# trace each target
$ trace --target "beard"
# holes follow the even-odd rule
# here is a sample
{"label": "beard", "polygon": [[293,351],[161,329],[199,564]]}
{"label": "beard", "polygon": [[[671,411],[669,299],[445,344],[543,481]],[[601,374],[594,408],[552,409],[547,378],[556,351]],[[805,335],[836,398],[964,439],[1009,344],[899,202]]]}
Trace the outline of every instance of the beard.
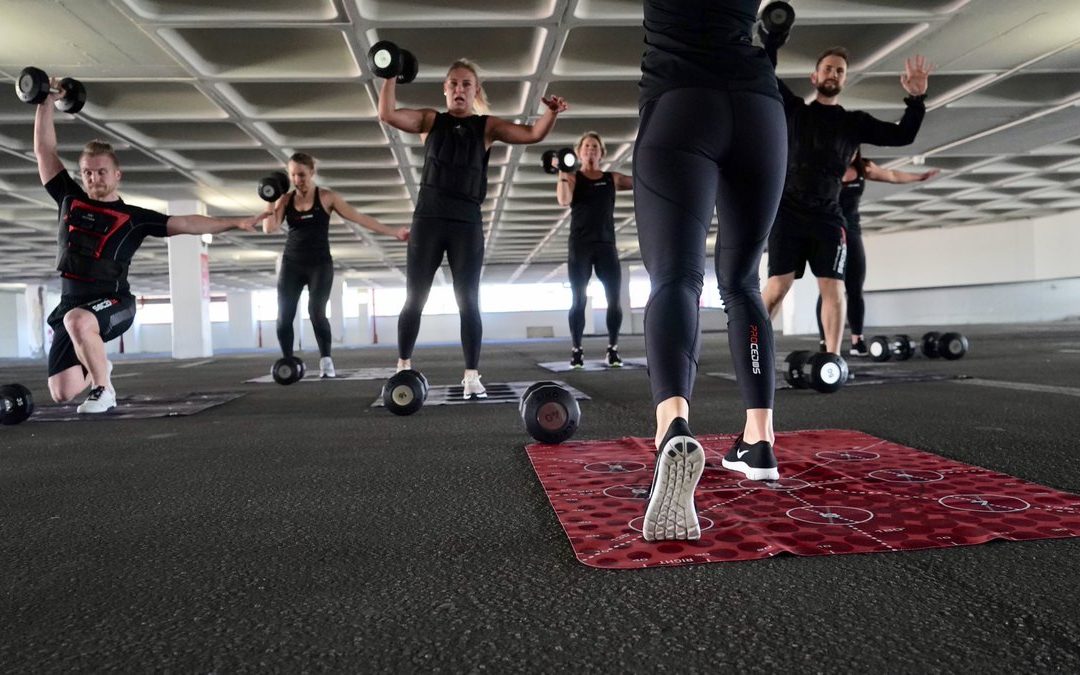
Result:
{"label": "beard", "polygon": [[829,79],[819,83],[816,87],[817,91],[824,96],[829,97],[836,97],[842,90],[842,89],[837,80]]}

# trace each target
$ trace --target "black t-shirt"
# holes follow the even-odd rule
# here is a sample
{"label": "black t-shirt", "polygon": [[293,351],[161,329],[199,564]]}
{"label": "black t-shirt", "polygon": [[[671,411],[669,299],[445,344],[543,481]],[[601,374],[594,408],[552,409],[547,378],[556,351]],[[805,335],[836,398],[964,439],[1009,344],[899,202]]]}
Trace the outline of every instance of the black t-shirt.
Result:
{"label": "black t-shirt", "polygon": [[439,112],[436,116],[433,126],[425,141],[425,159],[414,217],[461,221],[471,223],[481,223],[481,206],[487,193],[487,169],[490,152],[485,143],[487,115],[475,115],[459,117]]}
{"label": "black t-shirt", "polygon": [[62,291],[63,295],[126,294],[130,292],[126,274],[132,257],[147,236],[166,237],[168,215],[127,204],[120,200],[105,202],[91,199],[65,168],[43,186],[59,206],[57,265],[62,277]]}
{"label": "black t-shirt", "polygon": [[808,104],[789,90],[783,82],[778,80],[788,123],[788,164],[784,190],[776,223],[782,227],[793,225],[812,227],[825,237],[836,237],[834,230],[846,226],[839,200],[842,177],[860,144],[883,146],[903,146],[913,142],[926,112],[922,97],[908,97],[903,117],[898,124],[881,121],[862,111],[849,111],[838,105],[825,105],[815,101]]}
{"label": "black t-shirt", "polygon": [[306,264],[319,263],[332,261],[329,243],[329,231],[330,215],[322,206],[317,186],[315,190],[312,208],[304,211],[297,210],[294,203],[296,192],[291,193],[284,211],[284,215],[289,228],[284,254],[286,259]]}
{"label": "black t-shirt", "polygon": [[839,202],[845,221],[846,227],[849,233],[860,233],[861,229],[859,205],[865,189],[866,180],[864,176],[859,175],[852,181],[842,183]]}
{"label": "black t-shirt", "polygon": [[749,91],[779,98],[773,67],[764,50],[752,45],[751,32],[760,0],[644,0],[645,51],[643,57],[639,96],[639,107],[669,90],[690,87]]}
{"label": "black t-shirt", "polygon": [[614,176],[609,172],[605,172],[597,179],[590,179],[578,170],[576,175],[571,204],[570,238],[572,242],[583,243],[615,243],[614,227],[615,181]]}

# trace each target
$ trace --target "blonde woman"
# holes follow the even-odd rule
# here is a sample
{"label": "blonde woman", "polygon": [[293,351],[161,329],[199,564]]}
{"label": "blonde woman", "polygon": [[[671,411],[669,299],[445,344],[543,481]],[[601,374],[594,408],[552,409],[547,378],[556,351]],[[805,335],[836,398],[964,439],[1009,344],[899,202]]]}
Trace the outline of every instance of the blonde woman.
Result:
{"label": "blonde woman", "polygon": [[487,168],[491,145],[498,141],[513,144],[532,144],[542,141],[552,129],[557,115],[567,108],[565,101],[556,95],[542,99],[546,109],[534,125],[517,124],[486,114],[488,107],[476,66],[467,60],[459,60],[451,65],[442,84],[447,110],[397,108],[395,78],[384,80],[379,97],[379,120],[402,131],[421,135],[425,143],[425,159],[407,254],[407,297],[398,322],[399,370],[412,368],[411,359],[420,326],[421,312],[427,300],[433,280],[445,254],[448,259],[461,320],[461,339],[465,362],[463,385],[465,399],[487,398],[478,370],[482,336],[482,325],[478,298],[484,243],[481,207],[487,193]]}

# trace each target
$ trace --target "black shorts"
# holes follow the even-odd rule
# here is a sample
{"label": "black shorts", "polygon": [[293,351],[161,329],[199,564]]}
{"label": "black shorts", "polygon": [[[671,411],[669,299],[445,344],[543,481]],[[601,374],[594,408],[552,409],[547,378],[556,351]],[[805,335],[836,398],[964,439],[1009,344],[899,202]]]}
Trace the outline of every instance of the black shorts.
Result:
{"label": "black shorts", "polygon": [[59,305],[50,313],[47,322],[53,330],[53,338],[49,353],[48,373],[50,377],[80,363],[70,337],[64,324],[64,317],[70,311],[76,308],[82,308],[94,314],[98,321],[100,334],[103,341],[108,342],[119,337],[132,325],[136,311],[135,297],[129,294],[121,295],[62,296]]}
{"label": "black shorts", "polygon": [[774,226],[768,240],[768,277],[779,276],[794,272],[795,278],[802,278],[807,261],[814,276],[821,278],[844,279],[847,260],[846,234],[842,228],[838,228],[838,233],[835,238],[823,236],[812,231],[795,233]]}

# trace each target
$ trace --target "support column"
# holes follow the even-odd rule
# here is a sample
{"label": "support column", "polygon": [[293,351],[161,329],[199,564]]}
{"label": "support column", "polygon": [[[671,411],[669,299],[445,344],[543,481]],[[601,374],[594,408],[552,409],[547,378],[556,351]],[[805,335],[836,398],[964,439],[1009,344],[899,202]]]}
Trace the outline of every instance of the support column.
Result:
{"label": "support column", "polygon": [[252,291],[232,291],[227,294],[229,334],[228,347],[236,349],[257,349],[258,343],[256,320]]}
{"label": "support column", "polygon": [[[207,357],[213,354],[210,316],[209,263],[208,246],[199,235],[177,235],[167,238],[168,246],[171,302],[173,310],[172,335],[173,359]],[[176,200],[169,202],[168,211],[170,215],[205,214],[205,207],[201,202],[194,200]]]}
{"label": "support column", "polygon": [[334,344],[345,344],[345,321],[343,300],[345,284],[345,280],[340,274],[336,274],[334,278],[329,301],[329,319],[331,328],[332,340]]}
{"label": "support column", "polygon": [[626,262],[621,262],[620,290],[619,294],[620,298],[620,306],[622,310],[623,318],[621,332],[622,335],[630,335],[635,333],[634,329],[633,314],[630,298],[630,275],[631,273],[630,264]]}
{"label": "support column", "polygon": [[24,292],[12,291],[0,291],[0,357],[25,357],[30,355],[29,346],[29,326],[26,303],[24,297]]}
{"label": "support column", "polygon": [[26,309],[29,323],[28,340],[28,355],[33,358],[39,358],[45,356],[45,320],[46,316],[45,303],[46,290],[44,286],[39,284],[29,284],[25,290]]}
{"label": "support column", "polygon": [[585,312],[585,322],[583,331],[584,335],[591,335],[595,333],[595,321],[592,295],[588,295],[586,301]]}
{"label": "support column", "polygon": [[816,305],[819,291],[816,278],[808,272],[801,280],[797,278],[783,301],[780,314],[783,334],[787,336],[794,335],[806,335],[817,334],[816,311]]}

